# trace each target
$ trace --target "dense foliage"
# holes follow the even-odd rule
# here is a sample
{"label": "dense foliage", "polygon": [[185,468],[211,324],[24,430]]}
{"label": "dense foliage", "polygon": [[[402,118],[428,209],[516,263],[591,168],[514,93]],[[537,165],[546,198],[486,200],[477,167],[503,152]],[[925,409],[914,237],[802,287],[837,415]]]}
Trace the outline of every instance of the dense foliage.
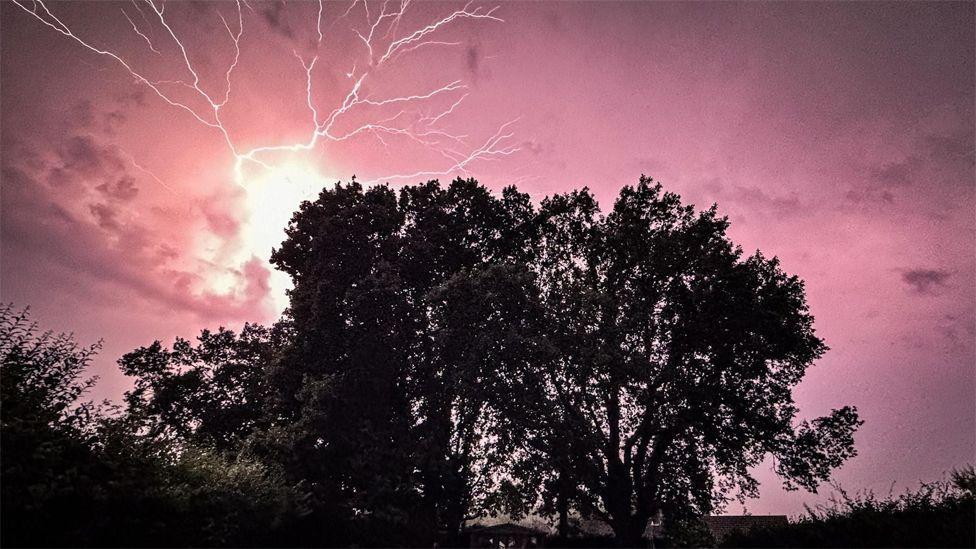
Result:
{"label": "dense foliage", "polygon": [[[400,190],[399,196],[387,187],[364,189],[355,182],[323,191],[317,201],[304,203],[287,229],[288,238],[272,256],[272,263],[293,278],[290,313],[295,336],[271,374],[270,410],[275,420],[264,441],[277,456],[285,456],[291,477],[310,481],[316,500],[353,529],[351,539],[384,545],[399,543],[433,543],[438,536],[455,541],[469,513],[500,509],[510,500],[510,476],[519,431],[511,429],[497,404],[508,397],[500,374],[505,367],[514,375],[532,357],[519,347],[527,333],[508,334],[522,322],[518,308],[507,312],[503,285],[511,284],[506,271],[525,259],[531,207],[527,196],[507,188],[499,200],[474,181],[457,181],[446,190],[435,182]],[[510,345],[497,345],[510,337]]]}
{"label": "dense foliage", "polygon": [[118,361],[123,373],[135,378],[134,388],[125,394],[128,415],[146,425],[148,436],[177,443],[189,443],[236,455],[250,434],[266,422],[262,404],[266,399],[269,366],[273,363],[287,336],[286,325],[282,323],[271,329],[247,323],[239,334],[222,328],[215,332],[205,330],[198,336],[196,345],[178,337],[170,351],[157,342],[127,354]]}
{"label": "dense foliage", "polygon": [[354,181],[327,189],[295,213],[271,262],[293,279],[289,309],[275,326],[202,332],[195,342],[179,339],[169,349],[157,342],[123,356],[118,364],[135,381],[119,411],[78,403],[91,382],[80,379],[94,349],[79,349],[70,338],[40,335],[8,307],[3,314],[3,503],[5,543],[57,545],[427,545],[460,542],[463,526],[484,515],[534,513],[553,518],[565,539],[571,515],[601,519],[611,526],[618,544],[637,544],[649,517],[659,512],[676,523],[707,513],[730,496],[756,494],[750,468],[772,454],[788,487],[813,489],[853,452],[853,434],[860,422],[854,408],[844,407],[823,418],[799,422],[790,392],[826,347],[814,333],[801,281],[761,254],[746,256],[726,238],[727,221],[712,208],[699,213],[643,176],[637,185],[624,188],[610,213],[604,215],[587,189],[545,199],[538,207],[512,186],[496,196],[473,180],[366,189]]}
{"label": "dense foliage", "polygon": [[25,312],[17,312],[9,306],[0,309],[0,386],[2,390],[2,424],[0,430],[2,453],[2,543],[6,546],[120,546],[261,545],[273,542],[274,532],[301,513],[301,495],[286,486],[268,466],[244,456],[225,457],[216,450],[183,443],[180,447],[147,434],[136,416],[114,414],[77,401],[95,380],[81,378],[97,346],[82,348],[69,336],[38,333]]}
{"label": "dense foliage", "polygon": [[971,467],[955,473],[951,484],[940,482],[923,486],[919,489],[896,496],[881,498],[870,492],[852,495],[843,491],[828,504],[812,509],[799,520],[783,527],[734,533],[722,542],[726,547],[976,547],[976,475]]}
{"label": "dense foliage", "polygon": [[574,480],[564,486],[579,509],[610,523],[618,540],[637,545],[649,518],[660,511],[671,520],[707,514],[733,492],[754,496],[757,485],[748,470],[772,454],[788,489],[798,485],[813,491],[835,467],[854,454],[852,434],[860,422],[854,409],[846,406],[823,418],[797,424],[791,389],[826,348],[813,331],[800,279],[783,273],[777,261],[757,253],[748,257],[726,237],[727,219],[718,217],[715,207],[698,213],[645,177],[636,186],[624,187],[610,214],[601,217],[593,197],[586,190],[543,200],[538,217],[541,237],[534,263],[548,321],[547,335],[557,351],[552,364],[536,371],[543,406],[560,410],[547,416],[540,436],[560,440],[563,447],[549,453],[575,456],[561,474]]}

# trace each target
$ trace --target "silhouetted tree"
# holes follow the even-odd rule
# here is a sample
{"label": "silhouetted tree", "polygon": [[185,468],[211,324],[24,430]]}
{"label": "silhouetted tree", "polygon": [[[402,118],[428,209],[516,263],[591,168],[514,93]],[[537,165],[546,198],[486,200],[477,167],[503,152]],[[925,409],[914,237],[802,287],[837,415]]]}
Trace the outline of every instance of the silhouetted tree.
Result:
{"label": "silhouetted tree", "polygon": [[17,313],[10,306],[0,308],[0,387],[2,391],[2,477],[0,481],[3,515],[2,542],[4,546],[135,546],[264,545],[275,541],[276,534],[302,513],[301,495],[285,485],[273,470],[243,455],[228,459],[214,452],[185,445],[179,448],[155,437],[141,435],[141,423],[126,415],[106,415],[88,403],[78,403],[93,381],[80,379],[98,346],[80,348],[69,335],[38,334],[25,313]]}
{"label": "silhouetted tree", "polygon": [[[788,486],[812,489],[853,452],[852,434],[859,422],[853,408],[843,408],[824,418],[796,424],[790,389],[826,347],[814,334],[801,283],[759,253],[747,258],[726,238],[727,221],[711,209],[699,214],[644,177],[636,187],[625,187],[611,214],[600,218],[597,203],[587,191],[552,197],[535,213],[527,198],[508,188],[498,200],[473,181],[456,180],[446,191],[435,183],[401,189],[399,198],[385,186],[365,191],[356,183],[324,191],[316,202],[303,204],[273,260],[296,283],[291,295],[296,340],[273,378],[281,424],[299,425],[284,446],[301,470],[306,462],[331,464],[317,476],[350,516],[369,516],[369,531],[406,531],[405,525],[421,521],[431,531],[457,532],[468,512],[505,507],[517,514],[531,499],[523,488],[536,481],[543,487],[542,511],[558,514],[564,533],[570,506],[608,521],[621,543],[637,543],[649,517],[660,510],[673,519],[707,513],[736,489],[749,496],[757,487],[748,470],[771,453]],[[505,497],[482,498],[476,491],[496,487],[506,486]],[[376,530],[377,519],[391,528]]]}
{"label": "silhouetted tree", "polygon": [[541,239],[535,264],[551,327],[550,342],[559,352],[555,370],[546,373],[547,404],[561,409],[549,431],[571,434],[571,453],[587,458],[573,463],[576,506],[587,514],[595,514],[610,524],[619,543],[637,545],[649,518],[660,510],[673,519],[708,513],[734,489],[755,495],[757,485],[748,469],[772,454],[788,488],[801,486],[811,490],[854,452],[852,433],[860,422],[854,409],[847,406],[823,418],[797,424],[791,389],[827,347],[814,334],[800,279],[782,273],[778,261],[759,254],[747,257],[726,238],[727,220],[718,216],[715,207],[700,213],[643,176],[637,186],[624,188],[609,215],[600,218],[595,199],[586,191],[552,197],[542,203],[539,218]]}
{"label": "silhouetted tree", "polygon": [[[63,539],[60,529],[70,530],[80,526],[70,515],[72,509],[83,505],[83,486],[88,483],[84,470],[91,466],[90,434],[85,431],[92,408],[90,404],[78,405],[77,401],[94,383],[94,379],[79,380],[98,346],[82,348],[68,336],[36,333],[36,326],[30,322],[27,311],[17,312],[9,305],[0,307],[0,356],[2,360],[0,377],[0,448],[2,452],[2,504],[4,525],[2,529],[3,545],[54,544]],[[44,535],[48,520],[68,519]]]}
{"label": "silhouetted tree", "polygon": [[446,494],[441,505],[454,529],[477,517],[477,511],[503,509],[515,518],[530,511],[541,481],[525,436],[527,427],[538,413],[537,400],[542,388],[526,386],[526,371],[547,362],[553,354],[545,339],[545,319],[534,285],[534,275],[523,266],[501,264],[460,272],[434,291],[428,299],[431,317],[421,361],[425,376],[421,381],[428,385],[419,401],[421,414],[426,418],[420,431],[426,444],[431,442],[452,449],[442,458],[446,470],[439,478],[449,480],[441,487]]}
{"label": "silhouetted tree", "polygon": [[464,523],[494,511],[518,517],[532,510],[557,518],[561,537],[568,535],[570,512],[606,520],[620,545],[638,544],[649,518],[659,512],[676,523],[691,522],[735,494],[756,494],[749,469],[771,454],[788,488],[814,488],[853,452],[853,432],[861,421],[848,406],[815,420],[799,422],[790,391],[827,347],[814,333],[801,281],[758,252],[748,257],[725,236],[729,223],[712,208],[699,213],[643,176],[637,186],[623,188],[612,211],[604,217],[587,189],[545,199],[536,211],[528,197],[510,186],[497,197],[473,180],[365,189],[355,181],[326,190],[295,213],[271,262],[294,281],[286,315],[270,329],[247,324],[241,332],[204,330],[195,342],[178,339],[169,350],[158,342],[126,354],[118,363],[135,380],[123,413],[107,415],[77,401],[92,382],[78,381],[94,349],[79,349],[69,337],[36,336],[23,317],[3,309],[3,490],[5,542],[186,545],[422,545],[457,542]]}
{"label": "silhouetted tree", "polygon": [[174,442],[193,444],[223,452],[237,452],[253,432],[263,423],[268,371],[287,338],[288,331],[285,322],[269,329],[255,324],[246,324],[239,335],[221,327],[216,333],[203,329],[195,344],[178,337],[171,350],[164,348],[159,341],[126,354],[118,361],[122,371],[135,379],[134,388],[126,393],[125,398],[130,419],[142,422],[149,435],[161,437]]}
{"label": "silhouetted tree", "polygon": [[409,369],[411,402],[415,402],[422,490],[425,510],[432,527],[447,534],[445,541],[455,542],[465,519],[505,506],[518,507],[512,484],[498,485],[503,471],[514,461],[511,435],[501,428],[497,404],[499,360],[479,353],[493,346],[484,339],[500,337],[498,333],[478,330],[479,321],[499,326],[497,318],[487,319],[493,310],[493,298],[485,294],[493,283],[503,284],[508,270],[486,272],[492,266],[522,264],[531,251],[533,211],[528,196],[506,187],[498,199],[476,181],[457,179],[444,189],[436,182],[401,188],[399,205],[404,217],[398,268],[410,290],[419,330]]}
{"label": "silhouetted tree", "polygon": [[[450,540],[457,535],[469,510],[497,502],[487,497],[494,467],[504,464],[497,456],[505,441],[486,442],[485,403],[492,379],[481,374],[488,362],[446,360],[463,341],[445,338],[434,309],[449,310],[442,300],[451,293],[441,287],[469,270],[523,257],[531,248],[529,239],[532,210],[528,198],[509,188],[499,200],[473,180],[458,180],[445,189],[436,182],[403,188],[398,195],[385,186],[365,190],[356,182],[323,191],[315,202],[305,202],[287,227],[287,240],[272,254],[272,262],[295,282],[290,297],[295,339],[272,376],[272,440],[280,442],[275,452],[289,460],[297,477],[311,479],[322,501],[337,502],[330,513],[356,526],[356,539],[362,543],[395,544],[430,542],[441,532]],[[475,338],[452,327],[451,338]]]}

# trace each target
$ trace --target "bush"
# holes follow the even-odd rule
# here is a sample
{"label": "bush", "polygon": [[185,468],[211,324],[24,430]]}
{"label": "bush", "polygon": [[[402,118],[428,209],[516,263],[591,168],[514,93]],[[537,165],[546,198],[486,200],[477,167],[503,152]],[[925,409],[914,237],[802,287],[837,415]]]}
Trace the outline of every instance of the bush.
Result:
{"label": "bush", "polygon": [[829,504],[808,511],[800,520],[787,526],[769,529],[753,530],[747,533],[736,532],[723,541],[722,547],[976,547],[976,511],[973,488],[976,476],[971,466],[952,474],[952,482],[940,482],[924,485],[917,490],[881,499],[871,492],[851,495],[839,488],[839,497],[832,498]]}

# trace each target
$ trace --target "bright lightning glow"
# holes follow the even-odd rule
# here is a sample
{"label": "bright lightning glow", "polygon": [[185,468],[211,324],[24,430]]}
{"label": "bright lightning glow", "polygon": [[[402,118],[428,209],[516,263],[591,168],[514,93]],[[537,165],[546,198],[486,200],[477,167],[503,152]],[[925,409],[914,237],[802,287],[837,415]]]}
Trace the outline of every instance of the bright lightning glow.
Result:
{"label": "bright lightning glow", "polygon": [[[299,161],[291,160],[279,163],[268,170],[263,170],[257,175],[249,178],[245,202],[245,212],[240,231],[243,245],[240,255],[235,259],[241,263],[245,262],[253,255],[268,260],[272,249],[280,246],[285,237],[284,229],[303,200],[313,200],[323,188],[335,182],[336,178],[326,177],[313,165]],[[275,313],[280,314],[287,306],[286,290],[291,288],[291,282],[287,274],[277,270],[271,270],[270,291]]]}
{"label": "bright lightning glow", "polygon": [[[244,7],[255,12],[247,0],[234,0],[234,18],[227,18],[218,8],[217,15],[235,52],[217,85],[204,84],[187,46],[166,16],[164,0],[131,0],[144,25],[138,25],[123,8],[122,15],[147,48],[159,57],[162,41],[176,45],[184,75],[178,79],[154,80],[125,53],[97,47],[75,32],[41,0],[13,0],[14,4],[51,29],[97,55],[110,58],[139,83],[148,87],[160,100],[190,115],[195,121],[217,132],[232,156],[232,179],[246,191],[247,210],[242,228],[243,250],[233,259],[239,266],[254,256],[267,260],[272,247],[279,245],[283,237],[282,229],[299,203],[335,179],[326,178],[309,162],[295,161],[295,154],[314,150],[323,142],[338,142],[371,137],[387,148],[394,138],[420,146],[444,158],[445,164],[375,178],[365,183],[465,174],[473,162],[510,156],[520,149],[508,143],[515,134],[509,129],[515,120],[503,124],[481,146],[467,146],[463,135],[452,134],[436,125],[455,110],[468,95],[462,81],[454,81],[407,95],[373,97],[364,93],[364,84],[382,65],[392,65],[400,58],[425,46],[456,46],[461,43],[436,39],[442,29],[463,20],[503,22],[495,13],[498,8],[471,7],[470,3],[416,29],[401,32],[400,27],[411,0],[384,0],[372,9],[366,0],[355,0],[332,24],[341,19],[348,22],[365,54],[347,75],[349,87],[340,103],[329,108],[317,104],[313,76],[327,32],[323,29],[324,3],[319,0],[314,25],[317,52],[309,58],[293,53],[306,76],[305,97],[295,98],[304,104],[309,114],[307,138],[292,143],[269,143],[247,148],[239,146],[222,117],[222,110],[232,99],[233,73],[240,63],[245,32]],[[272,271],[272,297],[279,312],[284,306],[284,293],[288,280],[282,273]],[[211,290],[231,294],[241,281],[221,274],[210,281]],[[184,101],[167,91],[173,84],[202,100],[205,107]],[[452,104],[436,113],[422,107],[445,96]],[[402,109],[398,114],[369,120],[370,114],[392,106]],[[348,128],[350,118],[367,119]],[[366,24],[356,21],[359,5]],[[230,265],[221,272],[239,272]],[[219,86],[219,93],[204,91]]]}

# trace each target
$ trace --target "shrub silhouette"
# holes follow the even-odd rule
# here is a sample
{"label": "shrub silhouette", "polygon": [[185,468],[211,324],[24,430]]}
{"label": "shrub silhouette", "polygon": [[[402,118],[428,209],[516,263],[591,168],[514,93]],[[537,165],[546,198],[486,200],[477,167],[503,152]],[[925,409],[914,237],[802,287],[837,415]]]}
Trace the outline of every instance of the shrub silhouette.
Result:
{"label": "shrub silhouette", "polygon": [[897,496],[891,495],[881,499],[871,492],[851,494],[839,489],[840,494],[827,504],[808,511],[799,521],[780,528],[737,532],[722,542],[725,547],[971,547],[976,546],[976,510],[973,487],[976,477],[971,466],[954,473],[952,482],[938,482],[925,485]]}

